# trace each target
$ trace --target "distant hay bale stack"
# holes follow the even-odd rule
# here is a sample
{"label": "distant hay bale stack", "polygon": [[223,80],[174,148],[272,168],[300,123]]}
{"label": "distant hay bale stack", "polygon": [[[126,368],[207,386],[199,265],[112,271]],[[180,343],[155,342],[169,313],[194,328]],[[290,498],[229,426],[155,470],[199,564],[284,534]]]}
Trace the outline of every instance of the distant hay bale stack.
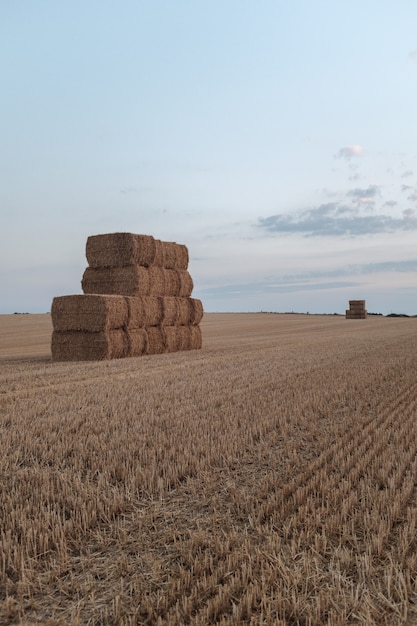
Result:
{"label": "distant hay bale stack", "polygon": [[149,268],[142,266],[135,265],[131,266],[106,268],[101,267],[97,268],[87,267],[84,272],[81,283],[84,294],[115,294],[129,296],[150,295],[150,279]]}
{"label": "distant hay bale stack", "polygon": [[135,357],[144,355],[148,353],[148,335],[147,331],[143,328],[133,328],[127,330],[128,350],[128,357]]}
{"label": "distant hay bale stack", "polygon": [[156,245],[154,237],[149,235],[137,235],[129,233],[113,233],[98,235],[88,237],[86,247],[86,257],[90,267],[117,267],[137,264],[138,265],[147,266],[151,265],[155,262],[156,252]]}
{"label": "distant hay bale stack", "polygon": [[148,338],[147,354],[150,355],[166,353],[166,345],[165,334],[162,326],[156,326],[154,327],[147,327],[146,330]]}
{"label": "distant hay bale stack", "polygon": [[127,323],[128,317],[128,306],[124,297],[116,295],[83,295],[67,295],[54,298],[51,307],[51,317],[54,331],[83,331],[96,332],[106,330],[121,328]]}
{"label": "distant hay bale stack", "polygon": [[367,319],[367,311],[365,307],[366,305],[365,300],[349,300],[349,308],[346,312],[346,319]]}
{"label": "distant hay bale stack", "polygon": [[56,361],[77,361],[114,359],[127,357],[129,354],[129,345],[127,335],[123,329],[116,329],[96,332],[76,331],[53,331],[51,343],[52,358]]}

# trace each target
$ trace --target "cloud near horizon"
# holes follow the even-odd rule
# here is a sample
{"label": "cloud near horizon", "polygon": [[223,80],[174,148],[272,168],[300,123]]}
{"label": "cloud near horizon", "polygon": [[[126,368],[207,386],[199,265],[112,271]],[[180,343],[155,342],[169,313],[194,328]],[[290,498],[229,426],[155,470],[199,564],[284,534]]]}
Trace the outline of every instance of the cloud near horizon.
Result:
{"label": "cloud near horizon", "polygon": [[356,236],[372,234],[389,233],[405,230],[417,230],[417,212],[411,208],[403,211],[402,218],[394,218],[387,214],[371,215],[361,215],[359,209],[334,202],[322,204],[320,206],[301,211],[294,215],[279,214],[258,218],[257,227],[271,234],[300,234],[304,236]]}

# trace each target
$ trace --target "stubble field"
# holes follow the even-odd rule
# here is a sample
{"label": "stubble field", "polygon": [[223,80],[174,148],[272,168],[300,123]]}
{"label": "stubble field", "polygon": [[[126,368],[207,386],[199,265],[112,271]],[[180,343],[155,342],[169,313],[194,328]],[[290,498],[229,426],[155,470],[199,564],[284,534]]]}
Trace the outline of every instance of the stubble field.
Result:
{"label": "stubble field", "polygon": [[396,625],[417,623],[417,319],[370,317],[365,320],[346,320],[340,316],[265,314],[205,314],[202,324],[203,350],[101,362],[53,363],[50,356],[51,319],[49,315],[0,316],[0,624],[183,625],[334,625],[355,624]]}

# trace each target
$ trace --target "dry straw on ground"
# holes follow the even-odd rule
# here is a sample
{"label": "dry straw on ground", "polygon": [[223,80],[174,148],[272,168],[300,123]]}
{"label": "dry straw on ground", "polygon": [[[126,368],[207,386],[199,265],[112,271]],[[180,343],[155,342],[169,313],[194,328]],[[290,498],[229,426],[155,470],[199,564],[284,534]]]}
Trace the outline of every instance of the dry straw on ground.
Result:
{"label": "dry straw on ground", "polygon": [[[127,626],[163,625],[280,626],[408,626],[417,623],[417,383],[417,320],[371,316],[360,324],[347,324],[343,316],[240,314],[208,314],[203,317],[204,350],[106,362],[52,363],[49,350],[51,316],[0,316],[0,487],[0,623],[8,626],[25,624]],[[8,342],[11,336],[20,341],[23,327],[27,336],[16,352]],[[28,317],[44,341],[43,347],[30,330]]]}

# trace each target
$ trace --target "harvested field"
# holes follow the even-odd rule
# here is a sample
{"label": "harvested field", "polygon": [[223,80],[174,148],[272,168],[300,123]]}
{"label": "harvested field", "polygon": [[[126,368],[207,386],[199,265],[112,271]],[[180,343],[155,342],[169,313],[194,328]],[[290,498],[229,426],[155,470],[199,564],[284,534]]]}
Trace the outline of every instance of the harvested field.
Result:
{"label": "harvested field", "polygon": [[102,362],[52,362],[50,351],[52,324],[50,315],[0,316],[0,529],[0,624],[200,625],[409,625],[417,623],[417,319],[370,317],[355,325],[341,316],[205,313],[201,325],[204,341],[202,349]]}

